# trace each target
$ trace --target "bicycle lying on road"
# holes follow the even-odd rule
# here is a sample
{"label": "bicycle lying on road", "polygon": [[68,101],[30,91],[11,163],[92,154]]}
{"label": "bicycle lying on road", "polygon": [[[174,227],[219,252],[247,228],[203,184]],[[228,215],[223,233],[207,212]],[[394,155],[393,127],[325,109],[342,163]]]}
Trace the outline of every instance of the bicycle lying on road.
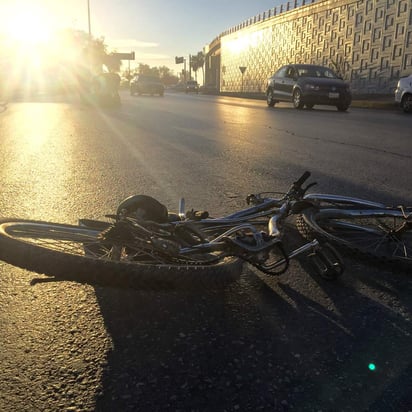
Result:
{"label": "bicycle lying on road", "polygon": [[[315,183],[302,187],[311,174],[306,171],[285,193],[267,192],[247,195],[248,207],[223,217],[213,218],[205,211],[185,211],[185,201],[181,198],[178,213],[172,213],[154,198],[144,195],[131,196],[120,203],[115,214],[106,216],[108,221],[80,219],[78,225],[74,225],[19,219],[0,219],[0,259],[19,267],[59,278],[95,284],[141,287],[167,287],[192,286],[223,287],[239,278],[244,261],[269,275],[279,275],[288,270],[290,259],[306,256],[318,274],[327,279],[335,279],[343,273],[344,266],[338,250],[342,249],[377,260],[391,263],[410,271],[412,267],[412,208],[403,206],[392,207],[379,203],[343,196],[306,193]],[[301,247],[289,249],[285,236],[290,229],[287,222],[290,218],[295,221],[296,228],[303,235]]]}

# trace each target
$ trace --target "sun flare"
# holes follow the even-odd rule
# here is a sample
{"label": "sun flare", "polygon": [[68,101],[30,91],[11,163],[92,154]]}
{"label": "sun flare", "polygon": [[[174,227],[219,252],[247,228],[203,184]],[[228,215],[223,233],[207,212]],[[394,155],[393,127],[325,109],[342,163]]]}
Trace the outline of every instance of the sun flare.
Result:
{"label": "sun flare", "polygon": [[52,38],[53,29],[51,16],[48,16],[46,12],[42,9],[30,8],[24,7],[26,8],[20,10],[14,9],[10,14],[5,28],[5,32],[9,39],[20,44],[29,46],[45,44],[49,42]]}

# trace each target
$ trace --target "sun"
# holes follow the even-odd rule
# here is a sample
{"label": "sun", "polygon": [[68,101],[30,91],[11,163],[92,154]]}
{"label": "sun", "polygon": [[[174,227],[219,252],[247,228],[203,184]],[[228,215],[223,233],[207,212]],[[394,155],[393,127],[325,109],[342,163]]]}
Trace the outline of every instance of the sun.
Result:
{"label": "sun", "polygon": [[11,12],[4,28],[6,34],[10,40],[20,44],[29,46],[45,44],[49,42],[52,38],[53,34],[52,18],[42,9],[31,7],[25,7],[19,10],[15,9]]}

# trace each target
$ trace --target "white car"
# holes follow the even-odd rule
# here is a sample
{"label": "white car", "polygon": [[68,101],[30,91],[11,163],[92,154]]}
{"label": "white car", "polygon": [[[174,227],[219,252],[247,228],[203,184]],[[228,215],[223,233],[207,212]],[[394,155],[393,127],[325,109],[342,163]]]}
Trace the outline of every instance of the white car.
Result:
{"label": "white car", "polygon": [[408,113],[412,113],[412,74],[405,77],[400,78],[398,82],[397,87],[395,91],[395,102],[400,105],[404,112]]}

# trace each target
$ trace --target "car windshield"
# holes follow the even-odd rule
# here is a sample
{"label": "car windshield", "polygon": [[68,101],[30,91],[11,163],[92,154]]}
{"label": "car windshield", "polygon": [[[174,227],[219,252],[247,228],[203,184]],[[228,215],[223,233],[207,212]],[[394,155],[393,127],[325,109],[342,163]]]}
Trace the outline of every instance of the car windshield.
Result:
{"label": "car windshield", "polygon": [[315,67],[299,67],[297,68],[298,76],[301,77],[308,77],[327,78],[337,78],[337,76],[333,71],[328,68],[324,67],[317,66]]}

